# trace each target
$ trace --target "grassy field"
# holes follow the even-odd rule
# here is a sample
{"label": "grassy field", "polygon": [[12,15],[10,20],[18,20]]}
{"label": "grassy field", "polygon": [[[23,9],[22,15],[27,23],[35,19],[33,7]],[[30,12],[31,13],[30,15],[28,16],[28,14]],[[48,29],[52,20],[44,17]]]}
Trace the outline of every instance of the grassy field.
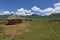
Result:
{"label": "grassy field", "polygon": [[[18,33],[19,32],[20,33],[21,33],[21,34],[15,35],[11,36],[13,35],[7,34],[9,35],[5,34],[4,29],[5,31],[4,26],[3,28],[0,24],[1,28],[0,26],[0,40],[60,40],[60,22],[55,21],[53,22],[47,22],[49,21],[46,21],[50,19],[46,19],[37,17],[32,18],[31,16],[31,20],[33,21],[26,21],[21,24],[20,23],[18,27],[19,27],[22,27],[21,25],[25,25],[23,27],[22,29],[21,28],[20,29],[18,32],[15,32]],[[13,30],[14,28],[15,27],[18,29],[16,25],[15,26],[13,25],[12,27],[10,26]],[[24,30],[23,29],[23,33],[22,33],[21,32],[22,30],[23,28]],[[6,26],[6,25],[5,24],[5,26]],[[8,27],[9,27],[9,26],[8,25]],[[26,28],[24,28],[24,27],[25,27]],[[25,30],[26,29],[28,30]],[[12,30],[11,29],[11,31],[12,31]]]}

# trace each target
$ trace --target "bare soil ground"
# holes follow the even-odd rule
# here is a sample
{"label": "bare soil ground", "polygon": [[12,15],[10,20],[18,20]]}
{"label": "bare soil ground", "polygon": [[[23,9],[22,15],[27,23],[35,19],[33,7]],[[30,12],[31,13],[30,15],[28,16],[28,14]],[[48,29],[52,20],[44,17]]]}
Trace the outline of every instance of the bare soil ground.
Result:
{"label": "bare soil ground", "polygon": [[1,26],[4,30],[4,33],[7,35],[12,35],[13,36],[21,34],[26,31],[26,32],[29,31],[28,27],[28,23],[23,22],[23,23],[12,25],[10,25],[0,24],[0,28]]}

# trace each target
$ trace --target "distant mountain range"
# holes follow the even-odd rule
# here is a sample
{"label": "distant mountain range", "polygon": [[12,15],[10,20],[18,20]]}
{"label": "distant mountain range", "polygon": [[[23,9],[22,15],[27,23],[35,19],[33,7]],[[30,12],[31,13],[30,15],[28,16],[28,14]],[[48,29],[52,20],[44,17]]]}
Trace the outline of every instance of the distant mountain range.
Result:
{"label": "distant mountain range", "polygon": [[[60,13],[55,13],[57,14],[53,14],[48,16],[42,16],[34,14],[28,17],[39,17],[50,18],[59,18],[60,20]],[[0,15],[0,19],[5,19],[11,15]],[[26,17],[28,16],[23,16]]]}

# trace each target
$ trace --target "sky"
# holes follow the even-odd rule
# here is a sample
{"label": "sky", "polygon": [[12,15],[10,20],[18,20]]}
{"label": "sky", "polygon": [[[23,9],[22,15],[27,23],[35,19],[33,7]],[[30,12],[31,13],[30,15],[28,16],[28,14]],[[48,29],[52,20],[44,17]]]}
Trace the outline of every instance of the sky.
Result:
{"label": "sky", "polygon": [[25,16],[26,15],[30,15],[35,14],[43,16],[46,15],[51,15],[53,13],[59,13],[60,11],[60,0],[0,0],[0,15],[8,15],[13,13],[17,13],[16,14]]}

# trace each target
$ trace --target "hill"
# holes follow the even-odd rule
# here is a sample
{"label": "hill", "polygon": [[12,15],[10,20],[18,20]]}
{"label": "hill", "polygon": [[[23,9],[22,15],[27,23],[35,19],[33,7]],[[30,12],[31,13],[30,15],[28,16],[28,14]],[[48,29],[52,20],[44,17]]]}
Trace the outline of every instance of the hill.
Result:
{"label": "hill", "polygon": [[[21,16],[23,17],[27,17],[25,18],[31,17],[35,17],[46,18],[60,18],[60,13],[55,13],[57,14],[53,14],[48,16],[42,16],[34,14],[30,16]],[[5,19],[9,16],[11,15],[0,15],[0,19]]]}

